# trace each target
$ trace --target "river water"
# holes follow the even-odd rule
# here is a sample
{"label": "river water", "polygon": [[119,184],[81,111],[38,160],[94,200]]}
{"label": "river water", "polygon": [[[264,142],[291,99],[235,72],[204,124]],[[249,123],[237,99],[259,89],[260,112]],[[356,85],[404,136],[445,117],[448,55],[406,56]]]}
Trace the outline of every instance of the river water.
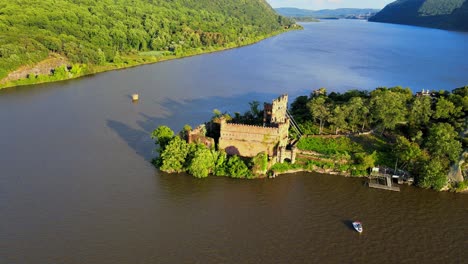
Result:
{"label": "river water", "polygon": [[[0,92],[0,263],[415,263],[462,263],[468,260],[468,195],[436,192],[404,186],[399,193],[370,189],[359,179],[326,175],[299,173],[268,180],[238,180],[212,177],[201,180],[185,175],[169,175],[156,171],[148,162],[154,154],[149,134],[158,125],[168,125],[177,131],[187,123],[193,126],[210,118],[214,107],[223,111],[245,111],[252,100],[269,101],[283,93],[289,93],[290,97],[308,94],[313,88],[326,87],[330,91],[344,91],[351,88],[372,89],[378,86],[408,85],[415,91],[422,89],[451,89],[468,84],[468,34],[398,25],[339,20],[305,24],[305,30],[289,32],[248,47],[95,75],[65,82],[7,89]],[[360,235],[353,231],[349,221],[356,219],[363,221],[364,233]],[[138,91],[141,100],[131,104],[130,94]]]}

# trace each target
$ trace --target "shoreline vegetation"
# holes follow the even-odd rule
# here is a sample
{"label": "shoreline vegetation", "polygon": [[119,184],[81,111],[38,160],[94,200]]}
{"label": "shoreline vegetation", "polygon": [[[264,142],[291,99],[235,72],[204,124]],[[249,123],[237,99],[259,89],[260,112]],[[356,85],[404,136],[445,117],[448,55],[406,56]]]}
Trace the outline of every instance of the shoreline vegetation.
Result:
{"label": "shoreline vegetation", "polygon": [[[256,126],[265,126],[265,110],[259,110],[260,102],[254,101],[249,103],[250,109],[243,114],[237,112],[232,115],[215,109],[211,120],[193,130],[188,124],[177,135],[168,126],[160,126],[154,130],[151,136],[155,141],[159,155],[151,162],[160,170],[169,173],[178,173],[185,172],[197,178],[204,178],[210,175],[249,179],[271,177],[283,174],[298,172],[316,172],[324,174],[336,174],[351,177],[372,177],[377,167],[381,173],[396,175],[405,180],[411,178],[418,187],[443,191],[466,192],[468,188],[468,143],[466,127],[468,120],[468,85],[451,91],[424,91],[413,94],[409,88],[395,87],[390,88],[380,87],[372,91],[351,90],[344,93],[328,93],[324,87],[311,92],[309,96],[299,96],[289,105],[290,120],[296,124],[298,129],[289,126],[289,149],[294,149],[295,157],[282,162],[264,151],[255,156],[243,157],[233,154],[227,155],[228,149],[219,148],[220,137],[219,124],[225,122],[237,124],[245,124],[246,129]],[[244,143],[249,144],[249,139],[241,140],[232,146],[240,149]],[[195,133],[198,137],[196,141],[189,137]]]}
{"label": "shoreline vegetation", "polygon": [[[267,35],[258,37],[252,40],[244,42],[240,44],[234,43],[230,43],[221,47],[216,47],[212,46],[190,50],[178,54],[168,51],[149,51],[120,55],[120,63],[107,63],[106,65],[80,64],[82,63],[72,64],[66,62],[59,65],[51,71],[49,66],[46,66],[49,73],[45,74],[32,74],[28,73],[27,77],[9,81],[0,80],[0,89],[31,85],[75,79],[104,72],[125,69],[144,65],[157,63],[166,61],[219,52],[249,46],[278,35],[294,30],[301,30],[302,26],[296,25],[293,27],[277,31]],[[17,72],[27,71],[30,72],[42,61],[34,65],[23,65]],[[61,58],[60,54],[51,53],[45,61],[55,58]]]}
{"label": "shoreline vegetation", "polygon": [[226,0],[169,0],[134,0],[131,5],[123,1],[104,0],[100,1],[80,0],[32,0],[26,6],[16,1],[0,8],[0,88],[49,82],[70,79],[106,71],[229,49],[248,45],[289,30],[302,28],[291,19],[278,15],[265,0],[248,0],[244,1]]}

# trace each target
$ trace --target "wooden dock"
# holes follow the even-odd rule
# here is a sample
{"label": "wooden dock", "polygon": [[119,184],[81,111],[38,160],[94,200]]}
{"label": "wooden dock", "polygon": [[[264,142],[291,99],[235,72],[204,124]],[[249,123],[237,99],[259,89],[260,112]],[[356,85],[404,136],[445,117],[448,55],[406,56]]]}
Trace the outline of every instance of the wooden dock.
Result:
{"label": "wooden dock", "polygon": [[374,188],[386,190],[395,191],[400,191],[400,188],[397,186],[393,186],[392,181],[392,175],[386,174],[374,174],[372,178],[370,178],[368,183],[370,188]]}
{"label": "wooden dock", "polygon": [[400,190],[401,189],[397,186],[393,186],[381,185],[383,184],[369,182],[369,187],[374,188],[386,190],[395,191],[399,192]]}

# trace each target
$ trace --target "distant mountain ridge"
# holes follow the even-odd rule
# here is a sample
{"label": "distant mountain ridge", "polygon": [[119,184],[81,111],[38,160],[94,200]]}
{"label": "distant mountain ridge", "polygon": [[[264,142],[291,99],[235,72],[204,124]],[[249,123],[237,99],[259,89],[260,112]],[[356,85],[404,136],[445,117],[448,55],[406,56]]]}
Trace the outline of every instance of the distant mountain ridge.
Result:
{"label": "distant mountain ridge", "polygon": [[419,26],[452,30],[464,31],[468,31],[468,0],[398,0],[389,4],[382,10],[374,16],[369,19],[369,21],[412,25]]}
{"label": "distant mountain ridge", "polygon": [[313,10],[294,8],[286,7],[281,8],[274,8],[278,13],[284,16],[291,17],[302,17],[325,18],[344,18],[362,15],[366,14],[370,14],[377,13],[380,9],[374,9],[366,8],[362,9],[356,8],[345,8],[333,9]]}

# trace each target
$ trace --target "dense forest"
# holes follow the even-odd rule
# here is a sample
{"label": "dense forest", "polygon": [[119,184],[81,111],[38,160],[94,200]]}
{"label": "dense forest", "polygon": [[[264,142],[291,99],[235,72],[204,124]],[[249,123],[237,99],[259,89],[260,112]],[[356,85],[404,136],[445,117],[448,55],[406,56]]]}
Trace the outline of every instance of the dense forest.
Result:
{"label": "dense forest", "polygon": [[225,0],[134,0],[130,1],[118,0],[104,0],[100,1],[82,0],[0,0],[0,81],[12,71],[23,65],[33,65],[47,58],[53,53],[64,57],[72,64],[109,66],[144,62],[151,59],[140,57],[180,56],[252,43],[292,25],[293,21],[278,15],[264,0],[247,0],[243,1]]}
{"label": "dense forest", "polygon": [[368,20],[370,21],[413,25],[453,30],[468,31],[468,1],[464,0],[399,0],[389,4],[381,11]]}
{"label": "dense forest", "polygon": [[[343,93],[329,93],[323,88],[314,91],[309,95],[299,96],[291,103],[290,110],[300,130],[290,129],[291,142],[298,141],[296,146],[300,151],[295,163],[277,163],[267,169],[268,158],[263,152],[251,159],[242,159],[236,156],[229,157],[224,151],[208,147],[202,144],[188,143],[184,140],[184,135],[191,129],[187,124],[178,136],[168,127],[162,126],[153,131],[152,135],[160,154],[153,163],[164,172],[187,172],[197,177],[207,177],[209,174],[239,178],[255,178],[269,170],[275,173],[299,169],[356,176],[367,176],[375,165],[389,169],[399,168],[392,173],[412,176],[417,185],[424,188],[443,189],[450,182],[448,177],[450,166],[466,158],[461,156],[463,149],[468,149],[468,140],[466,136],[468,124],[468,85],[451,91],[426,91],[414,95],[409,88],[396,87],[388,88],[383,87],[370,91],[353,90]],[[259,109],[260,102],[254,101],[249,103],[250,109],[243,114],[237,113],[233,115],[215,110],[212,121],[222,117],[233,122],[254,125],[263,125],[263,111]],[[468,180],[452,180],[451,185],[452,189],[463,190],[467,188]],[[468,160],[465,160],[461,168],[466,172]],[[296,131],[301,131],[303,135],[300,138]],[[310,157],[308,152],[313,153]]]}
{"label": "dense forest", "polygon": [[[447,176],[451,164],[458,163],[463,149],[468,149],[468,140],[466,136],[468,124],[468,86],[449,91],[428,91],[414,95],[409,88],[396,87],[390,88],[378,88],[370,92],[364,91],[352,90],[342,94],[333,92],[328,95],[325,89],[320,89],[314,92],[309,96],[299,96],[291,105],[291,112],[303,132],[307,134],[334,134],[351,135],[357,132],[372,131],[373,137],[348,137],[335,140],[328,140],[327,144],[319,145],[324,141],[311,138],[302,138],[297,147],[329,154],[345,154],[360,165],[366,165],[359,168],[366,170],[375,165],[382,165],[392,168],[398,161],[398,167],[402,168],[414,176],[417,184],[422,187],[440,189],[446,186],[448,180]],[[361,143],[360,146],[353,143]]]}

